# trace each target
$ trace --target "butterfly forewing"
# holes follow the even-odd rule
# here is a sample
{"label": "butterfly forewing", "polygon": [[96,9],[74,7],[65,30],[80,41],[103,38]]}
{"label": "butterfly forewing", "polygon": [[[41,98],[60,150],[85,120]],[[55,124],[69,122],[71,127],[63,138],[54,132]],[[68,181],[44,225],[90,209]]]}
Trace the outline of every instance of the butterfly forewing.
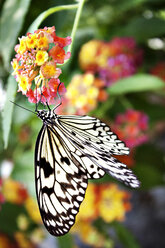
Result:
{"label": "butterfly forewing", "polygon": [[98,119],[93,117],[85,116],[75,116],[78,118],[73,118],[73,116],[60,116],[59,120],[60,124],[64,127],[64,129],[70,130],[74,135],[81,136],[81,140],[84,140],[84,142],[92,144],[95,148],[101,149],[105,151],[114,155],[128,155],[129,153],[129,148],[125,146],[125,143],[118,139],[118,136],[111,131],[109,127]]}

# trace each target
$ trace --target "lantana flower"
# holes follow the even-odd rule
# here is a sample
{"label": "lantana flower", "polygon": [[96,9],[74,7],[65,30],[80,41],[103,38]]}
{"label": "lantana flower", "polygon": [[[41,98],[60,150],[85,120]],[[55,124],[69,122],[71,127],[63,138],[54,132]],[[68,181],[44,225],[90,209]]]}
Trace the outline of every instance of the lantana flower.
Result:
{"label": "lantana flower", "polygon": [[80,51],[79,58],[80,66],[84,71],[89,72],[89,71],[98,74],[100,78],[104,80],[107,86],[122,78],[127,77],[135,73],[138,69],[142,62],[143,56],[143,51],[137,47],[137,45],[134,39],[130,37],[117,37],[108,42],[96,40],[92,40],[83,45]]}
{"label": "lantana flower", "polygon": [[106,236],[102,234],[104,233],[99,232],[99,230],[91,224],[92,223],[85,220],[82,220],[79,222],[73,226],[71,230],[71,233],[78,235],[80,240],[84,243],[88,245],[86,246],[98,248],[105,247],[111,248],[115,246],[113,246],[113,241],[109,238],[111,237],[104,237]]}
{"label": "lantana flower", "polygon": [[97,229],[93,226],[93,222],[100,218],[105,222],[108,223],[115,221],[124,221],[125,217],[127,211],[130,211],[131,207],[130,198],[130,193],[124,190],[121,190],[117,185],[112,183],[96,184],[89,183],[86,193],[85,198],[80,207],[80,210],[77,216],[75,225],[71,228],[71,232],[78,235],[81,240],[86,243],[95,247],[106,247],[106,243],[110,244],[111,240],[100,234]]}
{"label": "lantana flower", "polygon": [[144,113],[140,111],[137,111],[132,109],[128,109],[125,113],[119,114],[117,115],[115,120],[113,124],[111,126],[112,130],[118,135],[120,139],[124,141],[128,147],[132,148],[144,143],[148,141],[148,137],[147,133],[148,127],[148,116]]}
{"label": "lantana flower", "polygon": [[[55,32],[55,27],[46,27],[43,29],[39,29],[33,33],[27,33],[27,36],[23,36],[19,39],[19,43],[15,47],[16,54],[14,59],[12,61],[12,65],[14,70],[13,74],[18,82],[18,91],[22,92],[22,94],[27,96],[30,103],[31,102],[36,103],[40,101],[45,104],[54,104],[57,91],[57,83],[60,84],[60,82],[59,77],[62,72],[60,68],[58,68],[58,64],[62,64],[71,56],[70,52],[66,52],[63,48],[71,43],[71,37],[62,38],[57,36]],[[59,90],[59,95],[65,92],[63,83],[61,83]]]}
{"label": "lantana flower", "polygon": [[11,203],[20,205],[24,204],[26,200],[28,197],[28,193],[25,187],[20,183],[9,178],[5,180],[2,187],[2,192],[5,198],[5,200]]}
{"label": "lantana flower", "polygon": [[62,108],[63,108],[62,112],[67,112],[71,114],[85,114],[90,111],[96,108],[98,102],[104,101],[106,100],[108,96],[104,88],[105,86],[104,82],[100,79],[99,78],[95,78],[93,74],[91,73],[87,73],[82,75],[80,74],[76,74],[72,79],[70,83],[67,88],[67,92],[63,104]]}
{"label": "lantana flower", "polygon": [[115,184],[110,184],[104,183],[106,184],[89,184],[86,193],[85,202],[84,200],[80,207],[80,211],[78,214],[77,219],[77,223],[81,220],[92,221],[96,220],[99,216],[100,217],[106,222],[111,222],[115,220],[119,221],[123,221],[125,217],[126,212],[130,210],[131,208],[131,204],[129,200],[131,195],[127,192],[119,189],[119,187]]}

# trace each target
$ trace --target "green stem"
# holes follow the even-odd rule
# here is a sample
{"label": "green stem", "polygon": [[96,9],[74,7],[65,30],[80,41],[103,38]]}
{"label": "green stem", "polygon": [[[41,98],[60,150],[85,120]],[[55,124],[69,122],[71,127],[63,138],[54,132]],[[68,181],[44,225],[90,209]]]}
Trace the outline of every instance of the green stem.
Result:
{"label": "green stem", "polygon": [[68,51],[71,52],[72,50],[73,43],[75,38],[76,31],[79,23],[79,21],[81,14],[82,10],[85,0],[80,0],[78,8],[76,14],[72,30],[71,34],[72,42],[68,48]]}
{"label": "green stem", "polygon": [[[68,50],[66,51],[71,52],[72,50],[73,44],[75,37],[76,32],[79,22],[79,21],[81,14],[82,10],[85,0],[79,0],[79,2],[78,4],[64,5],[54,7],[47,10],[41,13],[31,25],[28,30],[27,32],[34,32],[34,30],[36,30],[43,21],[44,20],[50,15],[56,12],[63,10],[68,10],[77,8],[77,10],[73,26],[71,34],[72,42],[68,47]],[[66,60],[63,65],[58,65],[58,67],[60,67],[67,63],[70,60]]]}
{"label": "green stem", "polygon": [[134,109],[133,105],[132,105],[128,99],[124,96],[120,96],[120,100],[123,106],[127,109]]}
{"label": "green stem", "polygon": [[[76,14],[72,30],[71,35],[72,41],[70,45],[69,44],[67,52],[72,52],[72,49],[76,33],[80,18],[82,10],[85,0],[79,0],[78,8]],[[61,66],[65,65],[69,60],[69,59],[65,61]],[[59,64],[58,66],[60,66]]]}
{"label": "green stem", "polygon": [[41,13],[30,26],[31,27],[29,27],[27,32],[34,32],[34,30],[36,30],[43,21],[50,15],[56,12],[63,10],[68,10],[72,9],[79,8],[79,4],[73,4],[69,5],[63,5],[50,8],[47,10]]}
{"label": "green stem", "polygon": [[100,106],[96,109],[90,112],[91,115],[95,115],[100,118],[104,118],[106,115],[106,114],[112,107],[115,102],[116,98],[114,97],[112,97],[108,99],[107,102],[101,104],[101,106]]}

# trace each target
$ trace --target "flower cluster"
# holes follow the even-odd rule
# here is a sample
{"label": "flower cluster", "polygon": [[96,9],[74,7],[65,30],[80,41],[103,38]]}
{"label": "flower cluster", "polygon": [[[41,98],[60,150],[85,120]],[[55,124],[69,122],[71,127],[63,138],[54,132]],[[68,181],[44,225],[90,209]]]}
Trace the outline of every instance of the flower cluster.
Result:
{"label": "flower cluster", "polygon": [[71,114],[77,113],[75,114],[85,114],[90,111],[96,108],[98,102],[101,102],[106,100],[108,96],[105,90],[105,86],[104,81],[98,78],[95,78],[93,74],[91,73],[86,73],[82,75],[80,74],[76,74],[72,79],[68,87],[67,88],[67,92],[65,96],[65,101],[64,99],[63,104],[62,108],[64,113],[64,111]]}
{"label": "flower cluster", "polygon": [[29,215],[33,221],[37,223],[41,223],[41,218],[38,209],[37,204],[29,195],[27,190],[24,186],[24,185],[17,181],[10,179],[12,178],[7,178],[9,179],[4,180],[2,190],[2,192],[5,198],[5,201],[13,204],[20,205],[24,205]]}
{"label": "flower cluster", "polygon": [[85,220],[92,221],[100,217],[106,222],[111,222],[115,220],[122,221],[124,220],[126,212],[130,210],[131,209],[131,205],[129,201],[130,195],[128,192],[120,190],[116,184],[110,184],[104,183],[106,184],[89,184],[86,193],[85,199],[81,205],[80,207],[80,211],[77,217],[77,223],[81,220]]}
{"label": "flower cluster", "polygon": [[[20,213],[15,216],[13,216],[16,221],[16,225],[17,226],[13,227],[13,233],[14,243],[16,245],[10,246],[10,241],[8,237],[4,234],[0,234],[0,243],[4,248],[9,247],[17,248],[15,247],[22,248],[37,247],[37,246],[45,237],[44,231],[42,230],[40,226],[42,223],[41,217],[39,211],[37,204],[37,202],[33,200],[28,193],[27,189],[20,183],[11,179],[12,178],[8,178],[4,180],[2,187],[2,191],[5,201],[6,204],[10,203],[11,209],[18,209],[18,204],[20,207]],[[5,211],[5,205],[4,207],[4,213]]]}
{"label": "flower cluster", "polygon": [[92,226],[92,222],[96,220],[97,218],[101,217],[103,221],[107,223],[115,221],[123,221],[125,217],[126,212],[131,209],[131,205],[129,199],[130,199],[130,195],[128,192],[120,190],[116,184],[111,184],[107,183],[101,184],[93,184],[89,183],[86,193],[85,198],[80,207],[80,210],[77,216],[75,225],[72,227],[71,232],[78,234],[81,239],[86,243],[90,244],[94,247],[105,247],[106,240],[105,237],[98,233],[97,229]]}
{"label": "flower cluster", "polygon": [[[43,29],[39,29],[33,33],[29,33],[25,36],[19,39],[19,43],[15,47],[16,54],[14,59],[12,60],[12,64],[14,71],[13,73],[18,83],[18,91],[27,96],[29,101],[35,103],[40,101],[43,103],[48,102],[48,104],[54,104],[57,92],[57,88],[60,82],[59,78],[58,78],[61,73],[61,69],[57,68],[57,64],[63,64],[66,59],[69,59],[70,55],[70,52],[65,53],[64,47],[71,43],[71,37],[64,38],[58,37],[55,32],[55,27],[46,27]],[[66,91],[63,83],[61,83],[59,87],[59,93],[62,94]]]}
{"label": "flower cluster", "polygon": [[135,110],[130,109],[125,112],[125,113],[117,115],[115,120],[113,124],[111,127],[114,132],[118,134],[119,138],[125,142],[128,147],[132,148],[144,143],[148,141],[148,137],[147,133],[148,127],[148,116],[144,113],[139,111],[135,111]]}
{"label": "flower cluster", "polygon": [[88,43],[84,44],[80,52],[79,60],[81,68],[86,71],[91,71],[95,73],[98,73],[101,78],[106,82],[107,86],[111,85],[114,82],[120,79],[131,75],[135,73],[142,62],[143,54],[142,50],[138,48],[134,39],[126,37],[124,38],[115,38],[109,42],[105,42],[94,40],[88,42]]}
{"label": "flower cluster", "polygon": [[165,62],[159,62],[158,64],[153,67],[150,71],[151,74],[159,77],[164,81],[165,81]]}
{"label": "flower cluster", "polygon": [[5,200],[11,203],[17,204],[20,205],[24,204],[26,199],[28,198],[28,193],[25,187],[20,183],[9,178],[9,179],[4,180],[2,191],[4,196],[5,196]]}
{"label": "flower cluster", "polygon": [[[71,228],[71,231],[79,236],[79,238],[83,243],[83,246],[76,246],[76,248],[81,247],[89,247],[100,248],[105,247],[110,248],[114,248],[114,241],[108,236],[106,236],[97,229],[99,228],[94,227],[91,223],[91,222],[84,220],[82,220],[78,222],[78,226],[77,223],[72,230]],[[85,242],[86,245],[84,245]]]}

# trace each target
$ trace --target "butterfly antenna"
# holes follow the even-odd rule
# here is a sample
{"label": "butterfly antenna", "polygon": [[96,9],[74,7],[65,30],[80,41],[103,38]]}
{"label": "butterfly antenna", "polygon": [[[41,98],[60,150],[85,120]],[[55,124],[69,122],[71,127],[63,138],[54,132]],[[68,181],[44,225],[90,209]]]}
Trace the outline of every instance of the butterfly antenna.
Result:
{"label": "butterfly antenna", "polygon": [[12,101],[9,101],[19,107],[28,111],[36,115],[36,113],[35,112],[28,109],[24,107],[23,107],[20,105]]}
{"label": "butterfly antenna", "polygon": [[53,108],[53,112],[55,112],[56,109],[62,104],[62,100],[60,95],[59,92],[59,88],[61,84],[61,81],[58,85],[57,90],[57,95],[60,100],[60,103],[56,106]]}

